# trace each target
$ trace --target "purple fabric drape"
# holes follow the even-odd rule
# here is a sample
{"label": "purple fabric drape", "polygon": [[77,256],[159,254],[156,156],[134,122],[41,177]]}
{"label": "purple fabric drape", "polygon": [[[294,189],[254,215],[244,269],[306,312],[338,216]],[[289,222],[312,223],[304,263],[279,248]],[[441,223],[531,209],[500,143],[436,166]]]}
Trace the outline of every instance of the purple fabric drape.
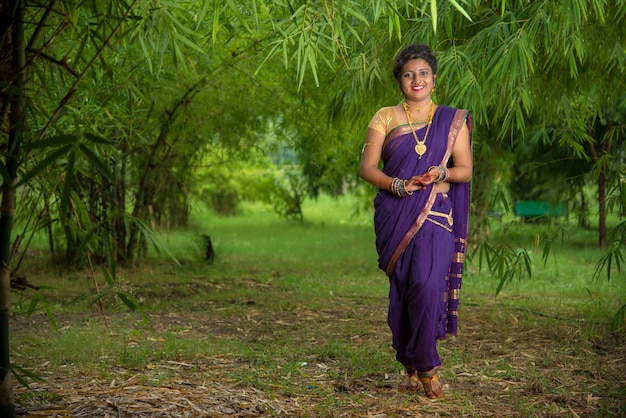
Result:
{"label": "purple fabric drape", "polygon": [[[432,185],[407,197],[401,198],[388,191],[380,189],[374,201],[375,211],[374,220],[379,266],[391,279],[389,322],[394,336],[394,343],[399,361],[406,365],[427,370],[438,365],[439,358],[436,352],[436,339],[445,338],[446,333],[456,334],[459,296],[465,256],[469,217],[470,183],[452,183],[449,192],[445,195],[435,193]],[[404,179],[426,172],[431,165],[451,166],[451,154],[459,131],[466,121],[471,135],[473,126],[470,112],[441,105],[436,110],[429,135],[426,142],[427,151],[420,160],[414,151],[415,140],[409,126],[403,125],[392,130],[386,138],[382,153],[383,171],[389,176]],[[426,220],[430,211],[448,210],[446,204],[453,209],[452,233]],[[423,282],[416,286],[404,285],[416,277]],[[422,139],[427,128],[421,128],[416,134]]]}

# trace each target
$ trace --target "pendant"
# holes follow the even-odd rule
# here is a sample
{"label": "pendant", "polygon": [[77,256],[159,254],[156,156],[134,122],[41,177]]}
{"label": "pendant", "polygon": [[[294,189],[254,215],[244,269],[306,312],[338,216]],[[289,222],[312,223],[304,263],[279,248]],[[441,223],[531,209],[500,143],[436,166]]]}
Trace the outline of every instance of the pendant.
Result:
{"label": "pendant", "polygon": [[415,152],[419,155],[420,159],[425,153],[427,149],[426,145],[423,143],[417,143],[414,149],[415,149]]}

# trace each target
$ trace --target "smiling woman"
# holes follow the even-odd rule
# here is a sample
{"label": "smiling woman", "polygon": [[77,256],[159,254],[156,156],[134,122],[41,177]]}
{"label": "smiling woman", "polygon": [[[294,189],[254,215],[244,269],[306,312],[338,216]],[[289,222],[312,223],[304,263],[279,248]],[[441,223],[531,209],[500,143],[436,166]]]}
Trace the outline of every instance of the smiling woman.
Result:
{"label": "smiling woman", "polygon": [[[435,104],[431,97],[436,82],[437,60],[426,44],[415,44],[405,48],[397,55],[393,72],[404,98],[402,103],[381,109],[372,117],[363,149],[360,170],[360,177],[380,189],[374,201],[375,211],[374,218],[379,266],[389,277],[391,286],[388,316],[397,360],[404,366],[407,376],[398,389],[402,391],[416,391],[421,383],[428,398],[439,398],[444,395],[437,373],[442,363],[437,350],[437,340],[445,338],[446,334],[456,335],[458,302],[466,245],[469,204],[469,184],[472,174],[471,136],[472,122],[470,112]],[[382,159],[383,169],[378,168]]]}

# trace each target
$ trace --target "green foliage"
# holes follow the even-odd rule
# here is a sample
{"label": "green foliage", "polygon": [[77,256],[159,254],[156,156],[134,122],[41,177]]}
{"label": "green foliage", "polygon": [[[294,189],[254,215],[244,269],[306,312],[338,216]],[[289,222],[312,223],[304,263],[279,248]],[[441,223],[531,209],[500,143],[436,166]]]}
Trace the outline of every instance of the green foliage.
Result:
{"label": "green foliage", "polygon": [[[112,293],[129,311],[139,311],[143,313],[141,309],[141,306],[133,295],[120,286],[120,280],[109,272],[107,269],[103,269],[103,276],[107,285],[108,291]],[[98,303],[102,298],[107,296],[106,292],[98,294],[96,298],[92,299],[91,303],[94,304]]]}
{"label": "green foliage", "polygon": [[306,185],[303,180],[300,169],[293,161],[288,149],[280,149],[272,138],[275,134],[271,125],[266,134],[259,134],[259,144],[249,149],[244,156],[223,148],[213,147],[213,153],[204,156],[200,166],[196,167],[193,176],[195,187],[191,190],[194,197],[207,204],[219,215],[236,215],[241,202],[261,202],[271,207],[275,212],[284,217],[302,220],[302,205],[306,192]]}
{"label": "green foliage", "polygon": [[489,272],[499,279],[499,283],[494,294],[498,295],[505,285],[509,282],[515,279],[522,279],[525,272],[530,279],[532,276],[532,264],[531,257],[527,250],[523,248],[513,248],[508,245],[502,245],[498,247],[493,247],[486,243],[482,243],[477,247],[479,272],[485,262],[487,265]]}
{"label": "green foliage", "polygon": [[22,385],[28,388],[29,386],[29,381],[33,381],[32,380],[41,382],[45,381],[40,376],[25,369],[16,364],[12,364],[11,367],[12,376]]}
{"label": "green foliage", "polygon": [[[436,31],[439,7],[436,0],[423,0],[418,5],[408,1],[387,2],[380,0],[373,2],[351,1],[337,2],[298,1],[294,2],[274,1],[269,3],[267,16],[278,35],[270,44],[271,48],[267,57],[281,56],[286,67],[295,67],[299,86],[302,87],[307,73],[311,74],[316,85],[322,85],[319,66],[327,67],[332,70],[338,66],[347,65],[363,46],[366,42],[361,34],[376,27],[383,29],[388,40],[405,38],[405,23],[401,17],[406,15],[421,16],[430,13],[432,28]],[[464,9],[454,0],[448,0],[457,10],[469,18]]]}
{"label": "green foliage", "polygon": [[597,263],[594,278],[598,279],[603,272],[606,272],[607,281],[611,279],[611,275],[614,270],[621,273],[624,260],[624,249],[626,246],[626,221],[625,221],[618,224],[611,232],[609,237],[610,241],[610,244],[605,252]]}
{"label": "green foliage", "polygon": [[[582,129],[603,103],[591,101],[593,108],[585,108],[590,91],[546,88],[551,72],[562,73],[560,66],[568,66],[570,80],[583,76],[598,79],[595,72],[611,67],[619,71],[620,55],[598,55],[598,65],[589,62],[584,43],[575,40],[599,36],[595,24],[603,27],[620,18],[595,1],[587,13],[563,12],[560,6],[511,2],[501,4],[422,1],[417,8],[406,2],[376,3],[365,8],[358,2],[328,3],[203,2],[165,3],[153,9],[148,1],[136,1],[130,4],[120,2],[83,8],[70,3],[49,7],[63,7],[63,12],[49,16],[30,8],[31,20],[50,19],[48,29],[36,35],[45,40],[58,25],[64,37],[48,46],[47,60],[33,62],[33,86],[47,87],[32,114],[50,115],[39,137],[43,139],[36,151],[50,143],[43,137],[52,129],[58,132],[54,138],[71,137],[75,140],[92,135],[105,139],[117,149],[104,145],[95,153],[89,144],[73,155],[70,148],[60,148],[26,171],[28,181],[58,159],[64,159],[64,188],[49,188],[62,202],[60,219],[81,222],[88,232],[87,220],[68,216],[69,195],[78,200],[114,202],[100,210],[117,214],[97,228],[116,230],[118,258],[131,261],[144,252],[141,236],[124,219],[127,214],[163,228],[187,224],[194,164],[216,148],[203,146],[208,143],[239,150],[272,117],[287,135],[278,139],[296,152],[307,182],[306,192],[314,196],[321,191],[334,192],[354,185],[359,146],[369,114],[395,96],[395,86],[386,69],[398,48],[409,40],[423,40],[437,46],[440,62],[438,101],[473,109],[477,124],[499,126],[490,132],[497,138],[521,132],[538,103],[548,93],[562,95],[546,101],[548,111],[540,109],[537,121],[567,120],[567,125],[536,137],[564,143],[578,155],[584,152],[579,143],[590,140]],[[76,227],[63,227],[70,253],[82,251]],[[224,199],[227,207],[236,206],[233,183],[214,195]],[[86,190],[112,188],[119,194],[89,195]],[[69,192],[78,172],[83,174],[82,187]],[[476,140],[494,147],[478,129]],[[332,95],[309,84],[334,87]],[[301,91],[288,87],[296,79]],[[296,77],[281,68],[295,68]],[[104,15],[120,17],[116,20],[100,19]],[[570,62],[555,59],[565,53]],[[620,31],[610,34],[619,40]],[[218,182],[225,176],[214,174]]]}
{"label": "green foliage", "polygon": [[[525,277],[531,279],[535,268],[533,261],[533,251],[525,248],[530,244],[536,250],[542,248],[542,256],[543,266],[546,266],[550,258],[557,251],[554,247],[555,242],[563,245],[566,240],[567,232],[566,228],[561,225],[554,226],[550,224],[540,225],[533,230],[532,241],[520,238],[528,227],[526,225],[513,223],[503,224],[499,230],[499,237],[495,240],[480,242],[470,255],[471,262],[476,263],[479,271],[486,267],[487,269],[499,282],[495,292],[496,297],[508,284],[515,280],[521,280]],[[517,242],[517,247],[512,246],[510,242]]]}
{"label": "green foliage", "polygon": [[269,195],[269,201],[276,213],[287,219],[294,219],[303,222],[303,216],[302,207],[304,199],[306,195],[305,183],[301,174],[299,166],[291,165],[286,165],[281,169],[279,177],[275,181],[273,190]]}

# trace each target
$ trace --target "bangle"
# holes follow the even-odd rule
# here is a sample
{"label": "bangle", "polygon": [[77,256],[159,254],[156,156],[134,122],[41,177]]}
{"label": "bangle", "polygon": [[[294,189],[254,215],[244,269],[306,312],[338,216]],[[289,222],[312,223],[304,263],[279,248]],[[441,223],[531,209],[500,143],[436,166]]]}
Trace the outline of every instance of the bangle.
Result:
{"label": "bangle", "polygon": [[429,172],[431,168],[435,168],[438,170],[439,174],[437,178],[434,182],[436,183],[440,183],[446,181],[449,177],[450,174],[448,168],[443,166],[430,166],[428,170]]}
{"label": "bangle", "polygon": [[413,191],[409,192],[406,187],[406,184],[407,180],[404,180],[403,183],[404,193],[405,191],[406,195],[410,195],[409,196],[413,194]]}
{"label": "bangle", "polygon": [[400,192],[400,188],[399,190],[400,185],[400,181],[398,178],[394,178],[392,182],[391,191],[395,194],[401,197]]}
{"label": "bangle", "polygon": [[429,171],[434,168],[438,170],[439,174],[437,178],[434,181],[434,183],[438,183],[442,181],[443,176],[445,175],[443,172],[441,167],[439,166],[430,166],[428,170]]}
{"label": "bangle", "polygon": [[391,185],[391,189],[390,191],[400,197],[406,197],[407,195],[411,195],[414,193],[412,192],[409,193],[406,189],[406,180],[401,180],[395,177],[392,181]]}
{"label": "bangle", "polygon": [[434,168],[436,168],[438,170],[439,174],[437,178],[437,179],[433,182],[438,183],[442,182],[445,175],[445,173],[442,166],[434,166]]}

